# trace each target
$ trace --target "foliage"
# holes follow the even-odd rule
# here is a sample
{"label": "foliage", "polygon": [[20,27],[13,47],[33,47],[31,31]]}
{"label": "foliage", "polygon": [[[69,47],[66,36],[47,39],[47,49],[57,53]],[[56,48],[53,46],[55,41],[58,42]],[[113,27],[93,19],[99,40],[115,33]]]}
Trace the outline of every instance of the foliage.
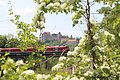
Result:
{"label": "foliage", "polygon": [[12,47],[16,47],[20,44],[19,43],[18,39],[14,38],[9,38],[9,36],[0,35],[0,48],[5,48]]}
{"label": "foliage", "polygon": [[49,46],[56,46],[61,45],[61,42],[57,40],[49,40],[45,41],[45,44]]}
{"label": "foliage", "polygon": [[119,4],[119,0],[95,0],[95,1],[100,3],[101,2],[102,2],[106,5],[107,4],[111,6],[112,6],[117,3],[118,4]]}
{"label": "foliage", "polygon": [[18,47],[20,43],[18,40],[19,39],[14,38],[10,38],[12,39],[7,40],[5,47],[8,48]]}
{"label": "foliage", "polygon": [[46,40],[45,42],[46,46],[64,46],[62,45],[67,46],[68,46],[70,50],[73,50],[76,45],[77,47],[77,44],[67,44],[66,41],[60,42],[62,41],[54,40]]}
{"label": "foliage", "polygon": [[[79,78],[83,77],[88,80],[91,79],[91,80],[96,78],[97,79],[118,79],[119,73],[119,68],[118,66],[114,72],[114,69],[110,67],[112,66],[110,65],[114,65],[115,66],[118,62],[119,64],[119,57],[116,57],[117,63],[112,60],[111,59],[112,55],[113,56],[113,52],[115,52],[117,53],[114,53],[114,57],[115,55],[119,56],[119,50],[115,48],[111,47],[110,44],[113,46],[114,42],[115,42],[116,38],[114,34],[113,35],[111,30],[111,32],[105,31],[107,30],[103,28],[107,25],[105,25],[102,29],[101,25],[98,24],[93,22],[90,22],[89,9],[89,4],[87,4],[87,8],[84,8],[80,0],[63,0],[65,1],[57,0],[59,1],[53,0],[39,0],[41,1],[35,0],[39,5],[39,11],[46,13],[54,13],[58,14],[60,11],[61,13],[65,12],[66,14],[70,12],[72,15],[73,13],[72,21],[73,19],[73,25],[74,27],[77,23],[78,24],[80,18],[83,16],[87,19],[88,27],[89,30],[87,34],[81,39],[79,44],[78,47],[75,47],[75,50],[71,52],[67,52],[68,56],[67,63],[66,61],[65,64],[58,62],[58,63],[55,67],[55,69],[59,72],[58,70],[60,69],[60,71],[62,67],[64,67],[66,66],[64,65],[68,63],[68,66],[72,66],[75,67],[75,72],[74,70],[73,75],[78,77]],[[117,3],[118,1],[119,0],[114,1],[106,0],[105,2],[105,0],[102,2],[112,5]],[[102,1],[100,0],[95,0],[95,1],[100,3]],[[111,49],[116,49],[118,51],[114,51],[114,50],[111,52]],[[115,22],[112,21],[114,25],[116,25]],[[119,22],[119,18],[114,18],[118,20]],[[93,65],[96,68],[92,68]],[[87,12],[84,10],[87,9]],[[118,26],[118,21],[117,24]],[[94,41],[89,41],[92,40]],[[110,10],[109,12],[111,12]],[[111,24],[110,22],[109,24]],[[116,30],[118,30],[117,28]],[[94,51],[94,55],[93,53]]]}
{"label": "foliage", "polygon": [[67,46],[68,46],[70,51],[73,51],[74,49],[75,46],[76,48],[77,44],[69,44],[63,43]]}
{"label": "foliage", "polygon": [[4,36],[0,35],[0,48],[5,48],[5,47],[7,40],[6,36]]}
{"label": "foliage", "polygon": [[[0,59],[2,60],[1,65],[1,72],[2,70],[4,75],[2,75],[1,79],[7,79],[14,80],[12,79],[21,80],[37,80],[87,80],[119,80],[120,78],[120,65],[119,67],[120,61],[120,53],[119,40],[120,36],[119,27],[120,23],[119,10],[119,0],[92,0],[99,3],[101,2],[108,3],[108,5],[114,5],[114,7],[110,8],[109,7],[100,9],[100,13],[103,13],[105,16],[102,23],[100,24],[90,21],[90,4],[89,0],[87,0],[86,7],[82,4],[82,0],[33,0],[39,5],[37,13],[38,12],[35,17],[34,17],[32,26],[23,22],[19,21],[19,16],[15,16],[15,20],[11,20],[18,26],[18,29],[20,29],[19,36],[20,40],[23,41],[23,46],[29,45],[28,44],[28,42],[33,44],[36,40],[34,42],[34,38],[35,38],[31,32],[35,32],[37,27],[40,27],[40,29],[44,28],[45,17],[44,16],[45,13],[54,13],[58,14],[59,12],[68,14],[69,13],[73,14],[72,21],[73,19],[73,26],[74,26],[79,23],[79,19],[84,16],[86,18],[87,22],[88,31],[87,32],[80,40],[79,44],[74,49],[74,51],[70,51],[67,53],[67,57],[63,56],[60,56],[58,63],[54,66],[52,68],[53,73],[49,74],[51,75],[39,74],[36,73],[32,70],[27,70],[34,66],[34,63],[39,62],[43,58],[39,56],[40,60],[34,59],[33,55],[30,56],[30,59],[28,59],[28,62],[23,63],[19,65],[15,66],[17,62],[15,63],[12,59],[8,58],[6,61],[4,57]],[[66,73],[64,70],[70,66],[72,70],[71,73]],[[113,15],[114,12],[117,15]]]}
{"label": "foliage", "polygon": [[[37,49],[41,49],[37,46],[39,44],[37,44],[35,43],[39,41],[38,40],[36,36],[35,37],[34,33],[37,32],[37,28],[36,27],[33,23],[29,24],[22,21],[20,21],[20,15],[15,15],[13,11],[12,10],[12,5],[11,8],[9,10],[9,15],[11,15],[11,17],[14,17],[10,20],[17,26],[18,34],[18,38],[20,42],[19,48],[20,46],[21,50],[23,50],[27,49],[28,45],[29,46],[36,48],[37,47]],[[40,45],[42,46],[39,45],[40,47],[44,46],[45,45]]]}

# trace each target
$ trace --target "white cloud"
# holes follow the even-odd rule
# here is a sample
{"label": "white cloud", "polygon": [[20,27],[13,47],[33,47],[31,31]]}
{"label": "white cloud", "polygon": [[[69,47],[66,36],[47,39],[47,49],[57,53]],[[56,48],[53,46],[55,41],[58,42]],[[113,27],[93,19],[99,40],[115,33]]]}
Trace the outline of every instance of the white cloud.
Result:
{"label": "white cloud", "polygon": [[0,6],[6,6],[7,4],[7,0],[0,0]]}
{"label": "white cloud", "polygon": [[19,9],[15,9],[14,13],[20,15],[24,16],[27,15],[28,15],[35,12],[36,11],[32,8],[21,8]]}

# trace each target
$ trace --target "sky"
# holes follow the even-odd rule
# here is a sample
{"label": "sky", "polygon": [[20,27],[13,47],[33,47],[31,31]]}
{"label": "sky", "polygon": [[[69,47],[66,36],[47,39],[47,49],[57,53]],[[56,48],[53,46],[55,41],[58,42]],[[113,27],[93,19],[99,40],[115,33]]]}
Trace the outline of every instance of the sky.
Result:
{"label": "sky", "polygon": [[[61,32],[62,35],[66,35],[70,36],[72,35],[74,37],[80,37],[84,35],[84,30],[86,30],[86,26],[85,24],[74,26],[76,27],[72,27],[72,25],[71,14],[66,15],[64,14],[57,14],[59,15],[51,14],[46,14],[45,16],[46,18],[45,29],[42,31],[47,32],[56,33]],[[32,19],[36,12],[37,6],[33,0],[11,0],[11,5],[12,3],[13,11],[16,13],[14,14],[19,14],[21,16],[21,20],[25,21],[25,22],[29,23],[33,20]],[[12,34],[16,36],[17,36],[16,32],[17,30],[15,25],[11,22],[10,21],[10,17],[8,11],[8,10],[10,7],[9,3],[8,5],[8,0],[0,0],[0,35],[3,35]],[[102,15],[98,14],[91,14],[91,17],[94,17],[92,18],[98,21],[101,21],[102,19]],[[99,10],[102,5],[96,4],[95,5],[91,7],[91,12],[95,13],[98,8]],[[40,34],[38,33],[35,35],[37,36]]]}

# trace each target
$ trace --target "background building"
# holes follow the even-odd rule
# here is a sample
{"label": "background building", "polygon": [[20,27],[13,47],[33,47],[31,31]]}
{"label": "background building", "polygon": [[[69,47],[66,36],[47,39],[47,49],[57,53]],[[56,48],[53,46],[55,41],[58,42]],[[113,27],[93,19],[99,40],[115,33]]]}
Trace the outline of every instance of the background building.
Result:
{"label": "background building", "polygon": [[67,34],[66,36],[64,35],[63,35],[59,32],[58,34],[54,33],[52,34],[49,32],[46,32],[42,33],[42,40],[47,44],[45,45],[52,46],[65,45],[69,47],[71,51],[72,50],[73,50],[75,46],[77,46],[79,42],[79,40],[74,38],[71,34],[71,36],[69,38]]}
{"label": "background building", "polygon": [[68,34],[67,36],[63,36],[60,32],[58,34],[54,33],[52,34],[49,32],[44,32],[42,35],[42,41],[44,41],[44,42],[48,40],[52,40],[65,41],[66,41],[71,38],[68,37]]}

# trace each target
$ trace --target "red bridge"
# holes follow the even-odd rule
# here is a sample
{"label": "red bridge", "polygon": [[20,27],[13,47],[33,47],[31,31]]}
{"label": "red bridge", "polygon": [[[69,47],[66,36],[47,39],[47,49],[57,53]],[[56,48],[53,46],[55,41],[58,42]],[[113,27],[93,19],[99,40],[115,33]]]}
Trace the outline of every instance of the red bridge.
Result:
{"label": "red bridge", "polygon": [[[20,58],[24,58],[28,56],[33,52],[36,50],[33,48],[26,48],[28,49],[24,51],[24,52],[19,49],[21,48],[0,48],[0,57],[1,57],[7,52],[11,54],[7,55],[13,58],[19,59]],[[37,52],[45,56],[54,56],[52,55],[56,56],[65,55],[65,52],[66,54],[69,50],[70,49],[66,46],[47,46],[45,52],[39,51]]]}

